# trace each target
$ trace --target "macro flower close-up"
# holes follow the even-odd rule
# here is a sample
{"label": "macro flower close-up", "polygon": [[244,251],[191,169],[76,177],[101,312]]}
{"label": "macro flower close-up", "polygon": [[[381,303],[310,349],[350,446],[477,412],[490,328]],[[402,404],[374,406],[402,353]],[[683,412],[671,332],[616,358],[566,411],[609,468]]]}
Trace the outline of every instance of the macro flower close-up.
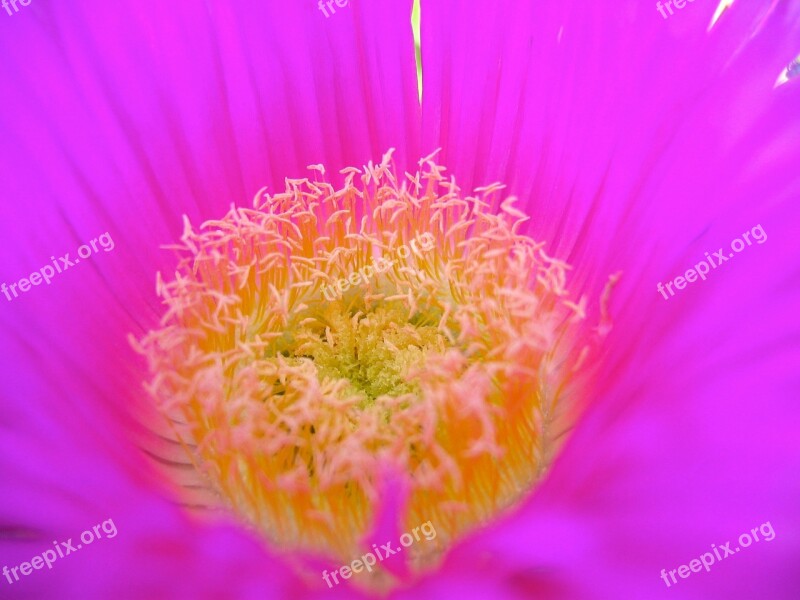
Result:
{"label": "macro flower close-up", "polygon": [[0,5],[1,255],[0,598],[416,599],[797,598],[800,593],[800,271],[800,0],[624,0],[610,5],[572,1],[360,0],[132,2],[5,0]]}

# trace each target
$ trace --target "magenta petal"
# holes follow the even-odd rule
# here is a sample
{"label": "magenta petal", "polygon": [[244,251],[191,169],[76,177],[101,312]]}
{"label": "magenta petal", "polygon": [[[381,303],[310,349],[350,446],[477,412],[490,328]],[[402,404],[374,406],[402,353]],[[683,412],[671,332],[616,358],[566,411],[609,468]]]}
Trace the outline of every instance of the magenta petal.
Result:
{"label": "magenta petal", "polygon": [[[428,7],[426,83],[425,133],[443,146],[462,182],[506,180],[528,205],[534,234],[575,265],[571,289],[596,297],[611,273],[623,272],[610,303],[614,323],[590,408],[536,495],[503,523],[478,534],[451,553],[443,569],[409,590],[408,597],[464,588],[495,598],[559,598],[656,597],[662,593],[691,598],[750,598],[754,589],[771,598],[794,598],[800,585],[792,566],[800,554],[797,540],[800,450],[796,435],[800,318],[795,308],[800,300],[795,258],[800,252],[797,230],[800,188],[796,81],[773,91],[776,76],[797,51],[798,3],[736,3],[709,36],[702,32],[713,7],[696,4],[665,27],[627,2],[614,8],[566,3],[535,7],[507,3],[516,17],[510,24],[499,17],[506,5],[476,13],[457,3]],[[768,521],[775,527],[776,539],[756,545],[668,590],[660,575]],[[730,262],[666,301],[655,284],[671,280],[722,247]],[[769,239],[735,254],[730,243],[761,224]],[[493,58],[467,69],[466,47]],[[463,103],[456,100],[465,88],[477,91]],[[505,27],[511,32],[504,38],[485,31]],[[508,107],[514,98],[525,108],[516,113]],[[479,20],[485,29],[472,36]]]}
{"label": "magenta petal", "polygon": [[694,239],[731,199],[718,188],[722,181],[733,190],[741,190],[743,151],[781,151],[780,162],[789,162],[791,147],[772,146],[773,123],[790,124],[783,109],[766,112],[782,95],[797,94],[789,89],[773,95],[772,86],[779,73],[797,53],[798,9],[792,2],[737,2],[710,33],[705,32],[715,6],[695,3],[677,18],[664,23],[653,4],[625,1],[610,12],[605,5],[574,2],[522,3],[511,0],[473,10],[464,2],[438,2],[423,6],[424,148],[443,147],[441,158],[465,190],[495,181],[504,181],[532,217],[531,233],[548,242],[551,251],[580,265],[607,246],[607,234],[648,236],[677,203],[694,211],[705,210],[688,223],[679,221],[689,240]]}
{"label": "magenta petal", "polygon": [[155,273],[175,268],[171,255],[158,247],[180,238],[183,212],[195,222],[223,215],[231,202],[245,205],[260,188],[282,186],[284,177],[304,176],[310,163],[324,162],[332,170],[373,159],[389,147],[416,158],[419,123],[411,33],[408,27],[396,27],[398,16],[410,12],[409,2],[377,2],[339,14],[336,23],[325,23],[312,5],[267,6],[257,2],[155,5],[76,2],[68,7],[38,2],[13,19],[0,18],[0,47],[9,59],[2,64],[0,127],[5,152],[0,167],[6,201],[0,207],[3,282],[11,284],[63,256],[107,231],[115,244],[10,302],[0,295],[3,332],[0,341],[4,379],[0,463],[5,498],[0,504],[0,554],[11,567],[31,558],[56,540],[66,540],[110,517],[118,524],[120,534],[97,551],[83,550],[65,563],[12,589],[23,594],[110,597],[302,597],[292,570],[265,550],[239,527],[190,521],[141,451],[152,442],[145,391],[145,365],[129,345],[126,334],[140,335],[156,323],[162,310],[155,295]]}
{"label": "magenta petal", "polygon": [[[605,344],[591,405],[542,485],[516,512],[455,546],[440,569],[397,592],[396,597],[564,598],[655,597],[795,598],[800,587],[798,389],[800,314],[797,268],[800,178],[797,80],[774,91],[775,77],[797,53],[800,5],[787,1],[738,0],[709,34],[705,30],[715,3],[696,2],[665,23],[652,4],[623,0],[613,5],[576,2],[423,3],[424,111],[418,107],[407,0],[356,2],[327,19],[309,3],[222,2],[165,3],[78,1],[60,5],[37,0],[10,20],[0,11],[0,76],[3,203],[0,208],[2,282],[11,283],[108,230],[117,245],[11,302],[1,296],[3,388],[0,421],[0,556],[12,566],[111,517],[120,533],[6,589],[22,597],[358,597],[354,587],[308,591],[286,562],[235,523],[194,519],[144,456],[152,423],[143,391],[144,366],[125,340],[154,326],[162,311],[153,294],[154,272],[175,266],[159,245],[179,239],[184,212],[194,222],[223,215],[231,201],[243,205],[261,187],[280,188],[284,177],[304,176],[310,163],[324,163],[329,171],[375,159],[393,146],[401,169],[436,147],[464,190],[500,179],[533,216],[530,231],[575,267],[569,288],[592,299],[588,317],[598,319],[597,298],[611,273],[623,272],[609,303],[614,326]],[[668,589],[659,576],[769,520],[777,534]],[[667,300],[656,289],[759,224],[769,236]],[[388,504],[370,539],[396,537]]]}

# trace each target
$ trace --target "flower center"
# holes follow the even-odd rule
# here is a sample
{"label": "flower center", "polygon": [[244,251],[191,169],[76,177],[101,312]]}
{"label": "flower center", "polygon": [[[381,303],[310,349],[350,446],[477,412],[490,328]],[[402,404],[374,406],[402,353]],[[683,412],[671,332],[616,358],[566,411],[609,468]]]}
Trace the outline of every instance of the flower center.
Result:
{"label": "flower center", "polygon": [[424,316],[408,321],[408,309],[399,302],[382,305],[366,314],[363,302],[348,306],[342,301],[323,309],[320,320],[315,319],[300,327],[294,340],[279,352],[294,357],[294,364],[299,365],[310,360],[314,364],[319,380],[350,382],[340,392],[341,399],[361,397],[360,408],[372,407],[378,397],[411,394],[416,398],[420,391],[419,384],[408,375],[411,369],[420,366],[428,352],[445,349],[446,338],[437,331],[436,324],[424,324]]}
{"label": "flower center", "polygon": [[389,152],[380,165],[343,171],[346,181],[340,190],[322,181],[288,180],[284,194],[257,196],[253,209],[232,209],[224,219],[203,224],[199,234],[186,224],[177,278],[158,287],[169,309],[160,329],[150,332],[138,347],[148,358],[152,375],[149,390],[197,468],[217,495],[282,548],[324,551],[347,562],[361,553],[361,540],[381,506],[381,480],[386,470],[402,474],[407,490],[399,525],[407,531],[430,520],[438,535],[434,543],[438,550],[520,498],[541,477],[575,412],[581,393],[580,368],[589,344],[583,319],[585,301],[571,303],[564,288],[567,265],[544,254],[543,245],[516,232],[526,217],[507,199],[499,202],[500,185],[479,189],[480,197],[466,197],[431,159],[422,160],[421,171],[400,184],[391,170]]}

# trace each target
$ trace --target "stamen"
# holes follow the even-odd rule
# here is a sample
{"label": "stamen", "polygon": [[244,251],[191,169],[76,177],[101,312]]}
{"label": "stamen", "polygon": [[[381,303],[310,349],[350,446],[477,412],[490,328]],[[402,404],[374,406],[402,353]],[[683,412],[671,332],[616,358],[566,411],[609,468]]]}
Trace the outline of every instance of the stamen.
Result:
{"label": "stamen", "polygon": [[152,377],[147,387],[200,471],[225,502],[281,547],[311,549],[349,559],[358,555],[360,539],[376,514],[380,473],[388,464],[405,474],[410,492],[403,527],[433,521],[440,547],[514,503],[542,477],[579,402],[581,373],[592,342],[586,337],[587,298],[570,299],[566,290],[568,264],[548,256],[540,244],[518,232],[529,217],[502,194],[500,183],[478,189],[478,196],[465,196],[431,156],[420,161],[420,171],[399,181],[391,168],[391,151],[380,164],[342,170],[346,183],[338,190],[324,180],[324,166],[312,166],[316,179],[287,179],[284,193],[258,193],[251,209],[232,207],[225,217],[194,229],[185,219],[178,271],[173,281],[159,274],[157,288],[167,307],[161,327],[136,344],[148,359]]}

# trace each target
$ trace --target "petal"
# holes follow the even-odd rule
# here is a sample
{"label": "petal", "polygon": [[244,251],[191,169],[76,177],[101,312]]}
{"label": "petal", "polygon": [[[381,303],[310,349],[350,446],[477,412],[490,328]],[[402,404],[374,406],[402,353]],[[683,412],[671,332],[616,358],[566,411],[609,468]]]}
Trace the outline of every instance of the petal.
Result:
{"label": "petal", "polygon": [[[736,3],[708,36],[703,32],[709,16],[700,4],[691,5],[668,23],[651,24],[628,2],[610,11],[604,6],[574,8],[569,2],[535,9],[538,23],[525,36],[526,8],[513,4],[514,21],[499,24],[491,11],[471,12],[460,2],[423,9],[423,57],[426,135],[437,135],[464,181],[505,180],[528,204],[536,238],[547,240],[576,267],[572,289],[597,296],[609,273],[624,271],[610,303],[615,322],[592,395],[592,404],[536,494],[505,521],[473,537],[451,553],[442,570],[407,592],[416,596],[454,584],[502,597],[654,597],[665,586],[660,569],[675,569],[717,546],[770,521],[780,543],[762,542],[677,585],[685,597],[748,597],[756,586],[768,597],[793,598],[799,583],[793,570],[800,548],[791,534],[798,526],[800,447],[796,439],[797,405],[798,273],[791,266],[798,252],[796,198],[800,191],[797,105],[800,93],[796,81],[773,90],[776,75],[797,51],[798,3]],[[655,287],[680,275],[720,247],[729,261],[665,301]],[[467,71],[458,47],[468,45],[493,58]],[[501,44],[483,45],[500,34],[467,36],[479,17],[483,26],[509,29]],[[457,111],[457,86],[480,91]],[[753,229],[761,224],[769,239],[762,244],[753,241]],[[471,84],[471,78],[489,80],[486,88]],[[487,143],[467,148],[463,137]],[[739,254],[730,244],[738,238],[744,245]],[[520,112],[507,108],[519,98]]]}
{"label": "petal", "polygon": [[4,155],[0,171],[7,199],[0,208],[5,283],[12,284],[35,270],[62,264],[60,258],[108,231],[115,247],[98,248],[79,263],[24,293],[2,300],[3,415],[0,467],[4,483],[14,490],[0,511],[2,554],[17,564],[48,548],[53,540],[65,540],[111,517],[119,527],[119,537],[104,541],[104,552],[78,552],[69,565],[24,582],[39,598],[56,589],[67,595],[210,597],[230,593],[238,597],[300,597],[292,571],[237,526],[191,519],[140,449],[154,447],[153,419],[142,385],[147,369],[126,340],[156,324],[160,315],[153,284],[156,271],[174,269],[174,259],[158,247],[180,237],[183,212],[195,222],[222,215],[230,203],[245,204],[264,184],[275,188],[285,177],[305,176],[307,164],[323,162],[333,170],[378,156],[390,145],[416,158],[419,122],[411,32],[399,17],[410,15],[410,2],[379,2],[343,10],[328,22],[311,5],[275,8],[254,2],[240,2],[234,10],[224,2],[144,6],[134,1],[105,6],[79,1],[68,8],[33,4],[3,26],[0,45],[6,57],[0,82]]}

